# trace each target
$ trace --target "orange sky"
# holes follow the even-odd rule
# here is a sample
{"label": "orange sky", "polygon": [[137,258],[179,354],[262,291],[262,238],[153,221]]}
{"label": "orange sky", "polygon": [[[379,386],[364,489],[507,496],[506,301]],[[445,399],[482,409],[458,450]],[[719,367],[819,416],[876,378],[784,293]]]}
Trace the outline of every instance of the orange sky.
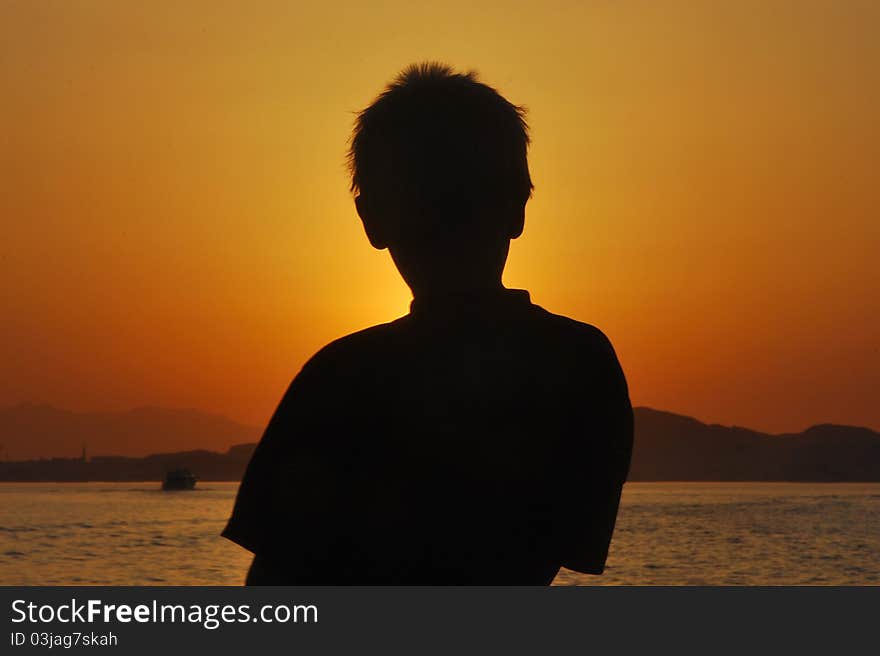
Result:
{"label": "orange sky", "polygon": [[475,70],[514,102],[529,106],[534,143],[530,158],[536,193],[528,208],[525,234],[514,246],[504,282],[529,289],[538,304],[599,326],[612,338],[629,379],[634,403],[772,431],[799,430],[818,421],[880,426],[880,180],[880,73],[880,2],[495,2],[348,2],[154,2],[5,0],[0,7],[0,406],[30,400],[75,409],[122,409],[143,404],[196,407],[263,425],[287,384],[308,356],[334,337],[406,313],[409,295],[386,254],[370,250],[355,216],[345,177],[344,152],[353,117],[400,68],[416,60],[437,59]]}

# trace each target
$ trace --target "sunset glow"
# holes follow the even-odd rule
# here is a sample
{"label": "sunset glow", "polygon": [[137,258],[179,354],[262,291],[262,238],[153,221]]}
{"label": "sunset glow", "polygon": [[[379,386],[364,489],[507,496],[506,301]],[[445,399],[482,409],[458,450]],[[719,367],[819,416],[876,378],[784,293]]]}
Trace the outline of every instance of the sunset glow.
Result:
{"label": "sunset glow", "polygon": [[535,3],[411,2],[365,3],[87,2],[4,2],[0,10],[0,235],[0,406],[34,400],[81,411],[151,405],[200,408],[251,424],[264,425],[290,380],[309,356],[331,339],[407,313],[410,295],[386,253],[370,249],[354,210],[343,160],[353,118],[405,64],[431,58],[476,71],[513,102],[528,106],[533,142],[529,160],[536,193],[527,208],[526,233],[513,245],[504,283],[529,290],[538,305],[599,326],[612,339],[629,381],[633,403],[780,433],[827,421],[880,428],[880,179],[878,2],[558,2],[536,11]]}

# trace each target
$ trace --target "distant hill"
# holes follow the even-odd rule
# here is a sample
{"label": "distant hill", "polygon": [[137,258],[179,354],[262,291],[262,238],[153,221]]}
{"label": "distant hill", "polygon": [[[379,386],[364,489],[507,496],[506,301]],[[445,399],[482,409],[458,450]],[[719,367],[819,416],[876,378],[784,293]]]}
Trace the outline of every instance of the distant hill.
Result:
{"label": "distant hill", "polygon": [[23,460],[56,457],[79,457],[85,444],[89,454],[104,455],[143,456],[153,453],[195,450],[224,451],[233,445],[258,440],[262,429],[237,423],[223,416],[190,409],[168,409],[156,407],[143,407],[121,412],[74,412],[47,405],[27,403],[0,409],[0,458],[7,460]]}
{"label": "distant hill", "polygon": [[[0,411],[0,443],[10,444],[11,425],[34,441],[33,450],[41,453],[66,454],[69,458],[24,462],[0,462],[0,480],[132,480],[160,480],[168,470],[185,466],[204,480],[239,480],[261,431],[218,416],[187,410],[138,409],[125,413],[70,413],[43,406],[17,407],[18,412]],[[635,409],[636,433],[630,481],[880,481],[880,434],[866,428],[820,424],[797,434],[770,435],[743,428],[704,424],[690,417],[643,407]],[[76,459],[85,435],[93,453],[124,453],[126,441],[136,439],[138,444],[155,445],[154,455],[143,457],[94,457],[86,464]],[[8,422],[11,415],[19,422],[29,416],[44,419],[39,425]],[[52,434],[53,428],[63,439]],[[236,439],[243,432],[245,439]]]}
{"label": "distant hill", "polygon": [[800,433],[771,435],[744,428],[705,424],[689,417],[642,407],[635,410],[635,444],[630,480],[773,481],[880,481],[880,434],[866,428],[826,424],[814,426]]}
{"label": "distant hill", "polygon": [[0,462],[0,481],[41,481],[64,482],[99,481],[161,481],[168,471],[186,467],[201,480],[238,481],[242,476],[255,446],[253,443],[233,446],[224,453],[202,450],[157,454],[144,457],[97,456],[85,462],[74,458],[59,458],[23,461]]}

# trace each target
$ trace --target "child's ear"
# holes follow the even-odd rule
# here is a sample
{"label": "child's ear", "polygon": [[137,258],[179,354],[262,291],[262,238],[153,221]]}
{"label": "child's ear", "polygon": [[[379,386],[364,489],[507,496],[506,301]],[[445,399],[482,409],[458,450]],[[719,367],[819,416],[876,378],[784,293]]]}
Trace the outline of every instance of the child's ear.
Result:
{"label": "child's ear", "polygon": [[522,233],[524,229],[525,215],[525,205],[524,203],[520,205],[518,204],[513,206],[509,221],[508,232],[508,237],[511,239],[517,239]]}
{"label": "child's ear", "polygon": [[379,250],[383,250],[388,246],[384,228],[374,207],[363,194],[359,194],[355,199],[355,203],[358,215],[361,219],[365,232],[372,246]]}

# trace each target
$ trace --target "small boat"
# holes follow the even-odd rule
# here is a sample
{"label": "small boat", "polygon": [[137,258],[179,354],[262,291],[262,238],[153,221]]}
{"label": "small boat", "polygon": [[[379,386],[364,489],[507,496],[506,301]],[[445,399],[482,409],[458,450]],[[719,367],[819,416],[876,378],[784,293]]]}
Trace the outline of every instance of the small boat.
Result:
{"label": "small boat", "polygon": [[196,477],[187,469],[177,469],[168,472],[162,484],[162,489],[167,491],[170,490],[193,490],[196,484]]}

